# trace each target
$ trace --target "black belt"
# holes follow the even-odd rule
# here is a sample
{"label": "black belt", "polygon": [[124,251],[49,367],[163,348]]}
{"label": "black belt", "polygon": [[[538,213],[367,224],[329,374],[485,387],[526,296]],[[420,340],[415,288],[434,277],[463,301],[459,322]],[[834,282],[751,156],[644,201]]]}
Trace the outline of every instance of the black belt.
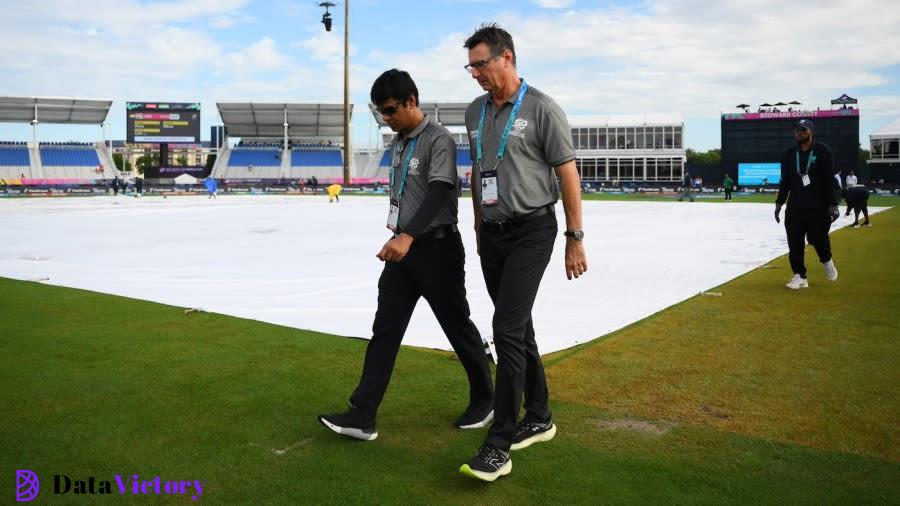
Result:
{"label": "black belt", "polygon": [[451,224],[449,225],[441,225],[437,226],[425,233],[419,235],[416,239],[417,241],[424,240],[437,240],[449,236],[458,232],[458,228],[456,224]]}
{"label": "black belt", "polygon": [[536,218],[555,213],[555,204],[550,204],[524,215],[518,216],[514,218],[507,220],[495,222],[483,221],[481,225],[482,229],[487,229],[500,232],[504,232],[518,227]]}

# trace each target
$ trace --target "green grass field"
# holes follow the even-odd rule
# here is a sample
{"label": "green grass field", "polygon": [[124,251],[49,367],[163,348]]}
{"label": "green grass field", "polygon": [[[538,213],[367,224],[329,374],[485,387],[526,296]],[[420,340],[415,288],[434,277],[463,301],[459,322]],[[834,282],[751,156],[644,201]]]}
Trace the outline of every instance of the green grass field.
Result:
{"label": "green grass field", "polygon": [[[513,454],[513,474],[493,484],[478,483],[456,472],[482,441],[485,431],[459,432],[451,424],[465,404],[467,387],[461,366],[450,353],[404,347],[379,416],[379,439],[370,443],[345,440],[318,425],[316,414],[342,409],[358,378],[366,342],[213,314],[186,314],[180,308],[71,289],[0,279],[0,410],[0,502],[13,503],[14,469],[34,469],[42,479],[41,503],[97,503],[124,498],[52,495],[52,475],[111,480],[114,474],[140,474],[143,479],[204,480],[203,500],[219,504],[649,504],[900,504],[900,270],[900,208],[872,216],[874,227],[839,231],[831,237],[840,280],[828,284],[809,249],[810,289],[794,293],[782,287],[791,274],[785,257],[717,288],[722,297],[695,297],[591,343],[545,357],[558,434],[554,440]],[[189,497],[129,497],[123,499],[145,504],[190,502]]]}

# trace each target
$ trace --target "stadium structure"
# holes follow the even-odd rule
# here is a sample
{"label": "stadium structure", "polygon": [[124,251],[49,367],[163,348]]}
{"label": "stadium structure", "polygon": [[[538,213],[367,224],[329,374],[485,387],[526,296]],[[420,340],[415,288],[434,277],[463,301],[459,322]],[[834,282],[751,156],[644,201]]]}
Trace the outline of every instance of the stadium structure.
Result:
{"label": "stadium structure", "polygon": [[[0,97],[0,122],[28,124],[32,125],[32,141],[0,142],[0,185],[29,187],[28,192],[50,192],[48,188],[40,189],[34,187],[70,188],[74,186],[104,185],[121,174],[116,168],[110,155],[110,148],[106,141],[106,120],[112,104],[112,100],[90,99],[23,97]],[[77,142],[41,142],[39,135],[40,124],[97,125],[103,132],[103,141],[91,143]]]}
{"label": "stadium structure", "polygon": [[870,135],[870,157],[868,164],[870,180],[892,184],[900,184],[900,118],[897,119]]}
{"label": "stadium structure", "polygon": [[621,183],[639,183],[650,185],[678,183],[683,179],[686,152],[684,146],[684,123],[680,114],[648,114],[644,115],[619,115],[591,118],[577,118],[571,121],[573,142],[576,149],[576,163],[583,182],[606,186]]}
{"label": "stadium structure", "polygon": [[[856,100],[845,95],[832,101],[832,108],[811,110],[789,107],[784,110],[777,108],[789,105],[782,103],[772,105],[765,103],[754,113],[745,108],[741,113],[725,113],[721,115],[721,145],[722,153],[721,174],[737,175],[737,183],[742,186],[759,183],[751,178],[751,171],[757,177],[765,177],[770,184],[775,183],[780,176],[781,157],[786,149],[794,144],[792,130],[797,121],[804,118],[813,121],[815,129],[815,139],[830,146],[834,156],[835,170],[840,172],[843,179],[850,170],[858,171],[859,159],[859,109],[855,106]],[[860,183],[867,183],[867,177],[860,177]],[[803,104],[791,102],[798,106]]]}

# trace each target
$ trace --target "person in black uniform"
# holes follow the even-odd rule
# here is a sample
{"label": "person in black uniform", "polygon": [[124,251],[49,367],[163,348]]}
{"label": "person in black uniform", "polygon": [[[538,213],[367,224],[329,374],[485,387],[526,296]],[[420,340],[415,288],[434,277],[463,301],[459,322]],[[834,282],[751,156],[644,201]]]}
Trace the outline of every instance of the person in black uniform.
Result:
{"label": "person in black uniform", "polygon": [[864,216],[864,222],[862,226],[871,226],[869,219],[867,204],[870,194],[869,190],[863,186],[847,187],[844,192],[844,197],[848,207],[847,208],[845,216],[849,216],[852,210],[855,214],[853,228],[861,225],[858,223],[860,211]]}
{"label": "person in black uniform", "polygon": [[[587,269],[581,218],[581,191],[570,126],[562,110],[554,100],[517,76],[515,48],[510,34],[496,25],[483,25],[463,44],[468,50],[468,63],[465,67],[486,93],[475,99],[465,111],[466,127],[475,156],[472,179],[475,230],[486,287],[494,304],[493,335],[497,353],[495,419],[484,442],[471,459],[460,467],[461,474],[490,482],[511,472],[510,450],[521,450],[534,443],[552,440],[557,431],[548,402],[548,387],[535,335],[532,312],[541,279],[549,262],[558,233],[555,205],[562,193],[566,222],[565,269],[568,279],[580,277]],[[524,398],[525,415],[519,420]]]}
{"label": "person in black uniform", "polygon": [[781,178],[776,201],[775,220],[780,223],[780,211],[786,201],[785,226],[789,249],[789,259],[794,276],[787,284],[788,289],[808,288],[807,272],[804,262],[804,252],[806,241],[813,245],[824,268],[827,280],[834,281],[839,277],[832,256],[828,234],[830,226],[839,216],[838,204],[839,188],[835,183],[832,151],[827,145],[813,140],[814,132],[813,122],[802,118],[794,127],[795,146],[785,151],[781,163]]}
{"label": "person in black uniform", "polygon": [[364,440],[376,439],[375,417],[388,385],[403,336],[419,298],[425,297],[464,368],[469,382],[469,405],[454,423],[459,429],[473,429],[487,426],[493,419],[494,392],[483,341],[470,316],[465,287],[465,254],[457,223],[459,192],[456,161],[456,145],[449,131],[425,115],[420,109],[418,90],[408,72],[392,69],[382,74],[371,87],[371,99],[387,124],[397,133],[390,146],[392,156],[387,227],[394,233],[376,256],[386,263],[378,284],[378,306],[359,384],[350,398],[350,409],[344,413],[318,416],[321,423],[338,434]]}

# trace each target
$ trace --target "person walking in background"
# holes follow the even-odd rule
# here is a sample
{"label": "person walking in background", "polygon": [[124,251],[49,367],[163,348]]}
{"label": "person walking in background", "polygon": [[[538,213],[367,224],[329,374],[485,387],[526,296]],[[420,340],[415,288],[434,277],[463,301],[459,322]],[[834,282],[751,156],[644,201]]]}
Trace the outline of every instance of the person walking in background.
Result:
{"label": "person walking in background", "polygon": [[211,177],[207,177],[204,181],[204,185],[208,192],[208,199],[216,199],[217,191],[217,182],[215,178]]}
{"label": "person walking in background", "polygon": [[846,187],[847,189],[855,187],[857,184],[858,179],[857,178],[853,171],[851,170],[846,178]]}
{"label": "person walking in background", "polygon": [[813,141],[814,131],[813,123],[807,119],[802,119],[795,125],[794,134],[796,145],[785,151],[781,163],[781,178],[776,201],[775,220],[780,223],[780,211],[786,201],[785,226],[789,250],[789,258],[794,277],[785,285],[791,289],[808,288],[807,272],[804,262],[804,252],[807,239],[815,248],[828,280],[835,281],[838,275],[832,256],[828,232],[831,224],[839,217],[838,204],[839,189],[834,178],[833,156],[830,148],[822,142]]}
{"label": "person walking in background", "polygon": [[729,174],[726,174],[723,183],[725,194],[725,201],[733,200],[732,193],[734,185],[734,181],[731,179]]}
{"label": "person walking in background", "polygon": [[691,203],[695,201],[692,195],[692,190],[694,183],[694,181],[689,172],[685,168],[682,184],[682,193],[679,199],[678,198],[679,202],[683,201],[685,198],[689,198]]}

